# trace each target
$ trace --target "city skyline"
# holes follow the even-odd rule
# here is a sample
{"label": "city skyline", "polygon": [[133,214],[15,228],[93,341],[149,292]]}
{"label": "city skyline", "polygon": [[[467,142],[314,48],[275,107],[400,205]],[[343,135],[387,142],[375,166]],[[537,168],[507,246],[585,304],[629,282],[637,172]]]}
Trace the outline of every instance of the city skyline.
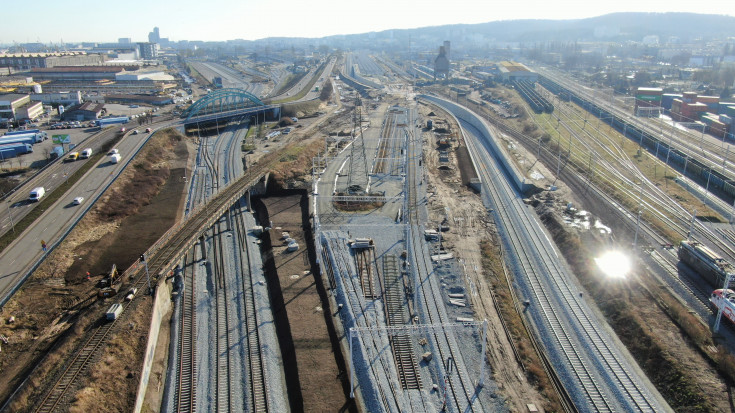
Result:
{"label": "city skyline", "polygon": [[[0,35],[0,44],[27,43],[39,42],[46,43],[115,42],[120,38],[130,38],[134,42],[148,41],[148,32],[159,26],[161,37],[175,41],[186,40],[219,41],[240,39],[254,40],[272,37],[292,37],[311,38],[453,24],[471,24],[503,20],[536,19],[564,20],[585,18],[618,12],[686,12],[735,16],[735,2],[716,1],[705,4],[674,4],[670,1],[654,0],[647,2],[624,0],[601,5],[578,1],[551,2],[531,0],[518,7],[514,4],[492,4],[469,0],[459,0],[449,3],[431,0],[417,4],[377,0],[361,7],[350,6],[335,0],[315,0],[307,3],[294,0],[282,0],[276,7],[261,1],[211,0],[205,9],[200,2],[193,0],[151,2],[131,0],[123,4],[111,5],[110,10],[100,9],[97,3],[76,1],[79,7],[71,11],[68,3],[47,0],[40,0],[34,4],[44,13],[34,13],[33,20],[7,19]],[[12,2],[4,7],[5,16],[22,15],[28,8]]]}

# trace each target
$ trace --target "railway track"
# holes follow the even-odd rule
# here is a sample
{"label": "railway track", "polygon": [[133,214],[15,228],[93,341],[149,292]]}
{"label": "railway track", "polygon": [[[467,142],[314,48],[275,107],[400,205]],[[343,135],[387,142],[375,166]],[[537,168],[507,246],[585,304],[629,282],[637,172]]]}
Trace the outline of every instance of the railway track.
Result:
{"label": "railway track", "polygon": [[[386,323],[390,326],[406,325],[409,321],[409,315],[404,304],[405,296],[403,284],[399,279],[399,270],[398,259],[394,254],[383,256],[383,294],[386,316]],[[406,334],[399,334],[391,337],[390,341],[400,380],[403,389],[421,389],[421,379],[416,360],[416,356],[410,335]]]}
{"label": "railway track", "polygon": [[[278,161],[278,153],[274,152],[249,169],[243,176],[233,182],[213,197],[208,203],[191,211],[186,219],[166,232],[145,254],[152,284],[161,276],[167,273],[196,241],[201,233],[212,224],[253,185],[269,172],[272,163]],[[146,295],[140,294],[132,301],[123,303],[123,311],[116,321],[100,325],[84,340],[84,344],[73,355],[69,364],[58,379],[44,396],[35,411],[44,413],[54,411],[66,395],[67,390],[73,386],[96,355],[113,327],[124,323],[129,313],[126,311],[131,305]],[[124,272],[123,277],[132,280],[131,285],[141,291],[147,291],[147,279],[145,267],[137,263]]]}
{"label": "railway track", "polygon": [[[387,411],[399,411],[398,404],[400,399],[399,394],[399,390],[392,385],[393,381],[389,380],[389,394],[379,383],[376,387],[379,400]],[[353,314],[357,316],[354,322],[354,327],[371,327],[368,323],[368,319],[362,315],[369,313],[365,300],[347,300]],[[338,240],[331,239],[327,241],[329,250],[335,251],[335,263],[339,272],[345,274],[349,273],[349,263],[345,261],[346,250],[340,253],[341,247]],[[381,357],[379,352],[374,361],[368,363],[372,376],[376,378],[381,377],[382,373],[389,374],[393,369],[388,365],[385,357]],[[382,349],[386,345],[378,339],[376,339],[376,335],[370,334],[366,336],[358,336],[358,340],[362,340],[364,346],[374,349]],[[348,275],[344,277],[346,284],[344,289],[357,291],[361,286],[355,277],[351,277]],[[364,323],[360,326],[358,323]]]}
{"label": "railway track", "polygon": [[257,309],[251,269],[252,264],[250,246],[247,239],[248,229],[242,214],[246,212],[239,201],[235,206],[237,210],[233,218],[238,234],[240,234],[239,241],[243,254],[238,254],[240,261],[242,288],[245,300],[245,324],[248,346],[248,368],[250,380],[250,404],[252,412],[265,412],[269,410],[267,394],[268,392],[266,376],[261,349],[258,325]]}
{"label": "railway track", "polygon": [[[195,337],[196,315],[196,295],[194,278],[195,272],[193,267],[195,254],[191,253],[191,265],[186,265],[186,256],[182,270],[183,287],[181,294],[181,310],[179,342],[178,389],[176,401],[176,411],[182,413],[194,413],[196,409],[196,348]],[[190,268],[187,275],[187,268]]]}
{"label": "railway track", "polygon": [[377,296],[375,286],[375,278],[373,274],[373,248],[367,248],[356,251],[355,256],[356,265],[361,282],[363,295],[367,299],[375,299]]}
{"label": "railway track", "polygon": [[[524,206],[520,205],[511,208],[510,204],[521,203],[520,199],[509,194],[515,194],[509,184],[490,171],[484,161],[479,166],[490,191],[489,197],[495,205],[494,211],[501,217],[498,221],[509,225],[506,238],[518,260],[518,264],[528,279],[527,284],[533,297],[532,304],[550,330],[552,339],[584,393],[585,400],[594,411],[612,411],[617,409],[616,404],[609,400],[609,396],[598,383],[599,377],[613,384],[613,388],[619,389],[630,408],[642,411],[656,411],[656,404],[650,401],[650,396],[628,371],[620,356],[608,342],[607,337],[590,317],[589,312],[570,285],[566,281],[561,269],[556,266],[558,258],[546,248],[547,240],[542,238],[543,231]],[[605,369],[589,367],[587,357],[580,352],[589,348]],[[518,212],[512,216],[508,210],[515,208]],[[549,296],[554,291],[554,304]],[[476,153],[475,142],[469,140]],[[583,345],[576,340],[584,338]],[[499,187],[506,187],[501,194]],[[579,331],[570,335],[570,330]],[[523,232],[523,238],[518,232]]]}
{"label": "railway track", "polygon": [[[414,271],[418,271],[420,279],[433,273],[432,265],[426,254],[423,242],[423,235],[420,230],[419,206],[417,192],[423,177],[418,174],[417,162],[414,156],[421,156],[421,151],[416,152],[414,140],[409,138],[406,163],[407,163],[406,191],[407,195],[407,238],[409,258],[413,263]],[[467,375],[463,358],[457,349],[453,336],[449,337],[446,332],[440,333],[434,331],[432,335],[435,341],[443,376],[447,377],[448,392],[451,398],[452,405],[461,411],[473,411],[477,408],[473,405],[475,389]],[[442,297],[433,288],[431,282],[417,282],[417,293],[421,298],[427,317],[426,324],[440,324],[447,321],[442,319],[438,306],[443,305]],[[456,371],[457,378],[453,379],[442,364],[451,358],[458,367]],[[406,124],[413,125],[412,121]]]}
{"label": "railway track", "polygon": [[232,410],[232,394],[230,386],[231,380],[230,348],[231,342],[229,334],[230,329],[229,312],[227,294],[228,287],[225,272],[224,253],[222,222],[218,221],[213,228],[214,233],[212,238],[213,252],[212,260],[214,264],[211,268],[215,289],[216,323],[216,345],[217,351],[216,366],[216,412],[228,412]]}

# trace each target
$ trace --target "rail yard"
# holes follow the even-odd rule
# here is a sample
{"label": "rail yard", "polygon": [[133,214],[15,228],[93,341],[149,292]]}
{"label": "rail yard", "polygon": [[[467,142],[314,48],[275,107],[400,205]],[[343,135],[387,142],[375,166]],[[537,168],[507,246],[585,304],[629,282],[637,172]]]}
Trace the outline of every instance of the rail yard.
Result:
{"label": "rail yard", "polygon": [[[134,141],[130,132],[102,131],[87,142],[101,153],[117,142],[127,155],[121,165],[96,158],[93,170],[119,168],[104,174],[73,223],[60,227],[52,248],[79,259],[63,238],[77,239],[75,224],[109,200],[114,179],[126,170],[144,168],[134,158],[155,135],[171,128],[188,147],[179,176],[165,177],[185,192],[156,206],[175,209],[175,220],[155,241],[135,248],[136,259],[117,276],[107,273],[108,297],[89,296],[90,273],[76,278],[77,294],[51,325],[64,333],[43,331],[49,353],[60,351],[59,361],[41,355],[25,356],[28,366],[17,368],[6,391],[5,410],[47,412],[86,408],[100,366],[113,357],[129,357],[125,371],[112,372],[129,380],[117,406],[122,410],[181,412],[340,410],[380,412],[433,411],[674,411],[685,406],[654,374],[655,367],[641,357],[607,299],[618,294],[631,308],[657,315],[655,332],[686,341],[713,325],[718,334],[692,344],[655,343],[691,365],[701,381],[691,378],[709,409],[720,410],[732,402],[716,398],[728,386],[724,372],[704,365],[735,350],[732,306],[721,301],[731,283],[735,236],[730,222],[733,176],[729,142],[681,128],[670,117],[635,117],[623,102],[548,68],[538,66],[539,82],[521,80],[486,88],[420,84],[410,72],[438,75],[418,64],[407,69],[400,62],[358,51],[322,59],[277,98],[285,103],[256,101],[282,87],[285,66],[257,67],[245,61],[232,66],[197,59],[189,62],[204,78],[223,87],[191,107],[208,109],[206,120],[191,113],[154,123],[152,133]],[[606,251],[610,245],[628,253],[633,267],[631,278],[611,279],[572,253]],[[18,315],[36,281],[33,274],[47,255],[39,254],[16,270],[3,298]],[[295,195],[306,199],[290,213],[302,216],[296,241],[275,217],[287,207],[260,197]],[[331,375],[333,398],[319,405],[306,393],[320,384],[304,382]],[[129,330],[137,337],[135,350],[116,352]],[[312,311],[312,336],[294,311]],[[641,318],[627,324],[649,330],[640,340],[654,334]],[[316,90],[331,86],[331,97],[319,102]],[[72,317],[84,317],[86,327],[70,328]],[[3,347],[14,344],[10,326]],[[39,176],[59,174],[53,165]],[[22,253],[11,245],[2,254]],[[37,242],[21,236],[17,244]],[[323,364],[308,357],[331,358]],[[646,299],[657,304],[644,310]],[[267,211],[255,209],[265,201]]]}

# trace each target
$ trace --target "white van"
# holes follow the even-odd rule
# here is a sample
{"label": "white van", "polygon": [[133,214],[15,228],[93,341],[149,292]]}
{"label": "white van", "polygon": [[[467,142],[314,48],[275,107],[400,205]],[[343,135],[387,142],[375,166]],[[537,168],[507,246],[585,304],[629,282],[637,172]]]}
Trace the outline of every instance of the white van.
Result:
{"label": "white van", "polygon": [[93,152],[91,148],[86,148],[80,153],[80,157],[81,159],[85,159],[90,158]]}
{"label": "white van", "polygon": [[43,187],[35,187],[30,193],[29,197],[29,201],[34,202],[38,202],[45,194],[45,188]]}

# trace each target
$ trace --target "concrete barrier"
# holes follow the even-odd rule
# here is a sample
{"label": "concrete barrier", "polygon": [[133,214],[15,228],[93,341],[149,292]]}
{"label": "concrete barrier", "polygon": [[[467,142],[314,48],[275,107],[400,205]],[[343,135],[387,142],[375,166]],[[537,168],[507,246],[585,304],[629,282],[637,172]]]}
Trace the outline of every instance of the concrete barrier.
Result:
{"label": "concrete barrier", "polygon": [[[172,284],[168,282],[161,282],[156,289],[156,295],[155,295],[148,338],[139,385],[136,398],[134,413],[140,413],[142,410],[152,366],[155,356],[155,352],[158,340],[161,323],[164,317],[170,311],[172,303],[171,298]],[[143,296],[136,299],[146,299]]]}

